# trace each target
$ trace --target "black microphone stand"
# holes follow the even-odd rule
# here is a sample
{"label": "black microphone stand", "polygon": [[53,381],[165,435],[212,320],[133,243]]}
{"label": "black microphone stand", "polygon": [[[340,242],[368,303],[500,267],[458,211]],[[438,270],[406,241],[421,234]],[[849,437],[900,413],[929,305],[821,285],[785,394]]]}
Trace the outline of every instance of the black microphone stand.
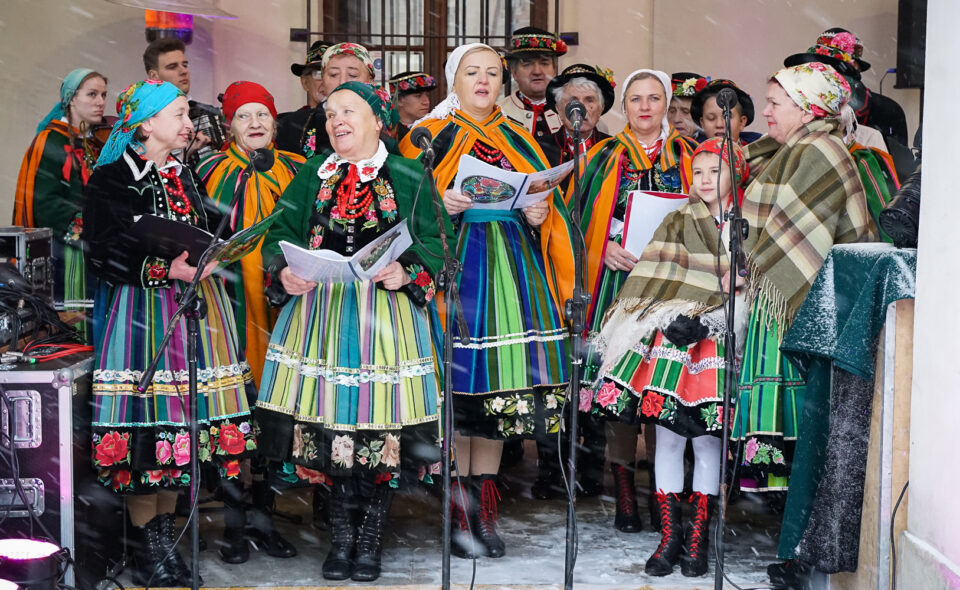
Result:
{"label": "black microphone stand", "polygon": [[[199,520],[196,508],[199,492],[199,423],[197,418],[198,408],[198,355],[197,342],[199,338],[199,323],[207,314],[207,305],[197,290],[207,261],[205,256],[200,258],[193,278],[179,297],[179,306],[169,321],[163,337],[153,358],[141,378],[137,389],[142,393],[148,389],[158,365],[181,318],[186,316],[187,332],[188,393],[188,413],[190,440],[190,501],[192,509],[189,518],[191,537],[191,550],[192,590],[199,590]],[[208,247],[218,243],[234,210],[245,191],[246,184],[256,167],[252,161],[241,174],[230,208],[222,217]],[[259,183],[257,183],[257,195],[259,201]]]}
{"label": "black microphone stand", "polygon": [[[728,483],[727,478],[730,431],[732,426],[730,417],[731,397],[734,393],[738,375],[736,353],[735,315],[736,305],[736,283],[738,276],[745,276],[746,270],[742,242],[747,236],[749,227],[743,217],[737,193],[736,168],[733,150],[734,146],[731,130],[731,110],[736,103],[724,101],[722,105],[725,128],[723,149],[727,150],[731,187],[731,206],[724,216],[729,223],[729,257],[730,263],[728,293],[726,308],[727,325],[724,340],[724,357],[725,371],[722,422],[722,447],[716,542],[714,546],[715,556],[715,590],[723,590],[724,566],[724,529],[726,516]],[[718,170],[717,190],[719,199],[719,174]]]}
{"label": "black microphone stand", "polygon": [[570,326],[569,381],[569,388],[566,402],[570,410],[568,433],[569,437],[568,464],[568,503],[566,527],[566,540],[564,570],[564,590],[570,590],[573,586],[573,575],[577,554],[576,509],[575,505],[576,493],[576,456],[578,444],[578,429],[579,395],[583,357],[583,333],[585,329],[586,312],[590,297],[585,288],[585,276],[583,260],[584,244],[580,237],[581,211],[580,158],[583,141],[580,132],[582,118],[572,118],[574,137],[574,197],[571,217],[577,238],[573,240],[573,247],[575,267],[575,282],[572,297],[565,302],[564,311]]}
{"label": "black microphone stand", "polygon": [[436,183],[434,179],[433,154],[432,150],[423,150],[424,181],[430,186],[433,208],[439,228],[443,253],[443,265],[438,277],[438,288],[444,292],[446,309],[444,333],[443,366],[443,405],[442,418],[443,430],[442,453],[443,501],[442,532],[442,579],[441,586],[443,590],[450,590],[451,543],[452,539],[451,532],[452,517],[451,512],[451,494],[452,482],[451,469],[454,434],[453,390],[452,381],[453,357],[453,334],[456,329],[460,340],[464,345],[469,338],[467,323],[463,314],[458,288],[457,277],[463,266],[450,250],[446,230],[442,219],[445,213]]}

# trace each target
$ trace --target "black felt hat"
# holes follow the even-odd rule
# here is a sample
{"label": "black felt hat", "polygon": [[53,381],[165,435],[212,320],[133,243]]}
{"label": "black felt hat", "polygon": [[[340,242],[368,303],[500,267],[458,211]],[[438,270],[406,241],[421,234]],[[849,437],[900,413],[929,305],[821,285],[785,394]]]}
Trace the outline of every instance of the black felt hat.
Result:
{"label": "black felt hat", "polygon": [[299,77],[308,69],[321,69],[322,65],[322,57],[327,48],[331,47],[334,44],[323,40],[319,40],[311,44],[306,53],[305,63],[295,63],[290,66],[291,71],[294,75]]}
{"label": "black felt hat", "polygon": [[586,78],[596,83],[600,89],[604,102],[603,114],[609,111],[615,101],[613,74],[609,69],[603,69],[598,66],[592,66],[585,64],[574,64],[566,68],[549,82],[546,91],[546,104],[548,109],[556,110],[556,105],[554,97],[554,90],[563,87],[566,83],[575,78]]}
{"label": "black felt hat", "polygon": [[690,109],[691,115],[695,123],[699,125],[703,114],[703,107],[707,99],[716,95],[724,88],[729,88],[735,91],[737,95],[738,103],[741,108],[741,112],[747,117],[747,126],[753,121],[755,114],[753,102],[749,94],[738,87],[735,83],[730,80],[724,79],[717,79],[710,82],[693,96]]}
{"label": "black felt hat", "polygon": [[513,60],[525,57],[532,57],[538,55],[544,55],[555,58],[567,53],[567,44],[552,33],[536,27],[523,27],[514,31],[511,37],[509,46],[505,56],[507,60]]}

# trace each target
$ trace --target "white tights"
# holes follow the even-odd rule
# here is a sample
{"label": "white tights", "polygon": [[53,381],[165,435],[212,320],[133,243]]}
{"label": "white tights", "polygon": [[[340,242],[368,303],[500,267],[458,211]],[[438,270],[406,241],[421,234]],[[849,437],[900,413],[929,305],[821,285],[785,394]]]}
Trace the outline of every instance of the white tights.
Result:
{"label": "white tights", "polygon": [[[688,439],[664,427],[656,425],[655,475],[657,489],[665,493],[682,493],[684,484],[684,451]],[[719,490],[719,478],[722,447],[720,437],[705,435],[690,439],[693,445],[695,459],[692,486],[693,491],[708,495],[717,495]]]}

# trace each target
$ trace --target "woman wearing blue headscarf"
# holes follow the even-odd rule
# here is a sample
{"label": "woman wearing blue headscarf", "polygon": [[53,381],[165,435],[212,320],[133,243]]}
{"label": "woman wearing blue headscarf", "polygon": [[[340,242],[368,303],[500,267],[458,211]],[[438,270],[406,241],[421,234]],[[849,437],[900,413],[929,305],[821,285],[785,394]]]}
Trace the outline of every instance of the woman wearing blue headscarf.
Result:
{"label": "woman wearing blue headscarf", "polygon": [[[85,191],[84,230],[89,268],[103,283],[95,298],[95,367],[93,379],[93,462],[103,485],[127,494],[130,518],[140,537],[134,582],[158,587],[181,586],[190,584],[190,571],[174,547],[174,512],[177,488],[189,485],[189,438],[186,326],[182,318],[145,393],[137,391],[138,382],[157,350],[162,334],[178,306],[177,297],[198,270],[186,262],[187,251],[172,260],[155,257],[129,230],[142,215],[156,215],[213,231],[220,216],[192,171],[169,154],[186,146],[192,130],[188,104],[182,92],[169,83],[151,80],[134,83],[119,96],[117,110],[120,117],[104,147]],[[213,265],[203,269],[200,293],[207,306],[207,316],[201,319],[198,342],[198,384],[199,460],[217,464],[224,479],[239,477],[240,460],[257,448],[246,396],[256,397],[249,368],[237,343],[234,315],[221,282],[210,277]]]}
{"label": "woman wearing blue headscarf", "polygon": [[102,123],[106,101],[107,78],[91,69],[79,68],[70,72],[63,81],[57,102],[37,127],[37,135],[24,155],[16,188],[13,224],[25,227],[49,227],[53,230],[54,298],[59,308],[69,311],[88,311],[92,305],[93,281],[87,280],[79,238],[82,226],[81,214],[83,189],[98,155],[97,143],[90,138],[91,128]]}

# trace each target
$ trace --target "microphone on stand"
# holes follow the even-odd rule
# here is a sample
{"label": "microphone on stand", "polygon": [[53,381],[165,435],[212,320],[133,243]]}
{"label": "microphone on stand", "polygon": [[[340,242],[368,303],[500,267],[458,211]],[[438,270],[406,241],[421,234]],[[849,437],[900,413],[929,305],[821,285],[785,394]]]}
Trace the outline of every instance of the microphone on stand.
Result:
{"label": "microphone on stand", "polygon": [[262,173],[268,171],[273,167],[275,159],[272,150],[265,148],[259,148],[259,149],[248,152],[247,155],[250,160],[250,165],[257,171]]}
{"label": "microphone on stand", "polygon": [[414,128],[411,132],[411,142],[423,152],[423,161],[425,166],[432,164],[435,157],[435,153],[432,147],[432,133],[426,128],[421,126]]}
{"label": "microphone on stand", "polygon": [[738,98],[736,92],[730,88],[724,88],[719,91],[716,98],[717,104],[721,109],[728,110],[732,110],[738,103]]}
{"label": "microphone on stand", "polygon": [[570,121],[574,129],[578,131],[586,114],[586,110],[584,105],[579,101],[575,99],[568,102],[564,110],[565,117]]}

